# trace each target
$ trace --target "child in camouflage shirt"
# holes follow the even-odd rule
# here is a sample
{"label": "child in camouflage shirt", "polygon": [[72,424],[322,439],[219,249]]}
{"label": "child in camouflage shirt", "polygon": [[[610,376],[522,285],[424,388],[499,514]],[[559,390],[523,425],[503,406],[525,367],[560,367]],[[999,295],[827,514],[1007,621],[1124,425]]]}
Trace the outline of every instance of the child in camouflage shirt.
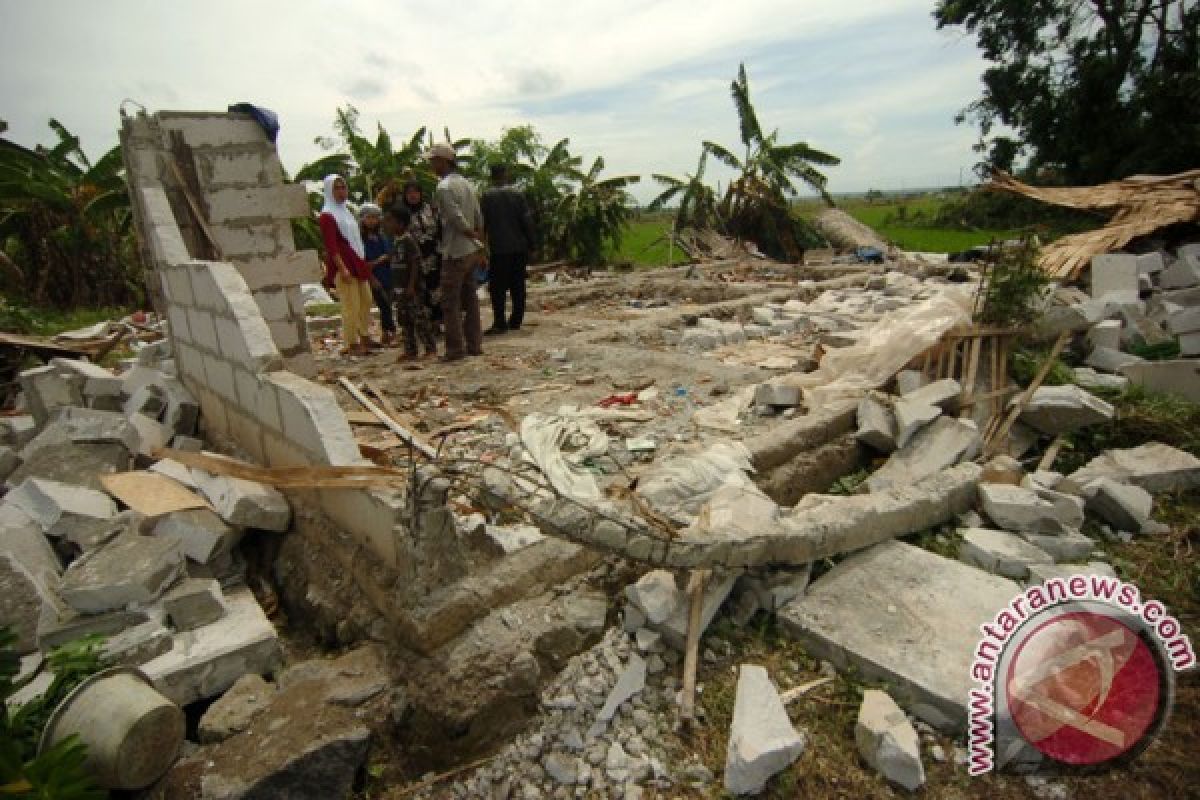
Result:
{"label": "child in camouflage shirt", "polygon": [[398,326],[403,332],[405,353],[401,360],[412,360],[418,357],[418,344],[424,347],[426,358],[436,357],[437,351],[429,308],[423,301],[425,290],[420,245],[409,230],[411,215],[405,208],[393,206],[388,211],[385,219],[391,236],[394,240],[392,268]]}

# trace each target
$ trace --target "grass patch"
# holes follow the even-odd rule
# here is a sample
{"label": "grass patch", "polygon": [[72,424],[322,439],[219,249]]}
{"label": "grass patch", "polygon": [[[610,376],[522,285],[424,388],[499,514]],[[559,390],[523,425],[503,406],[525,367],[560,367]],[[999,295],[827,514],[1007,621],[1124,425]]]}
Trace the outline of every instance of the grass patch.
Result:
{"label": "grass patch", "polygon": [[1089,426],[1068,436],[1068,445],[1055,461],[1054,469],[1065,474],[1073,471],[1106,450],[1135,447],[1148,442],[1162,442],[1200,457],[1200,406],[1176,395],[1154,392],[1140,385],[1132,385],[1122,392],[1105,392],[1097,389],[1095,393],[1114,405],[1114,418],[1103,424]]}
{"label": "grass patch", "polygon": [[671,222],[668,217],[654,216],[647,215],[630,223],[623,233],[620,247],[610,258],[615,263],[631,263],[640,268],[651,268],[668,266],[687,262],[687,257],[678,247],[672,252],[666,238],[670,231]]}
{"label": "grass patch", "polygon": [[30,307],[8,303],[0,299],[0,330],[12,333],[30,334],[40,336],[49,336],[90,326],[100,322],[121,319],[130,314],[134,309],[116,307],[86,308],[67,310],[51,308]]}
{"label": "grass patch", "polygon": [[[1017,230],[991,229],[966,230],[932,226],[919,220],[933,218],[945,202],[940,196],[926,195],[921,197],[900,199],[887,202],[871,202],[864,200],[851,200],[840,202],[839,207],[859,221],[875,230],[882,236],[902,249],[915,251],[943,253],[959,252],[997,240],[1016,238],[1022,233]],[[809,212],[806,208],[806,213],[819,213],[818,208]]]}
{"label": "grass patch", "polygon": [[317,304],[306,306],[305,311],[306,316],[311,317],[319,317],[340,316],[341,312],[340,304],[335,303]]}

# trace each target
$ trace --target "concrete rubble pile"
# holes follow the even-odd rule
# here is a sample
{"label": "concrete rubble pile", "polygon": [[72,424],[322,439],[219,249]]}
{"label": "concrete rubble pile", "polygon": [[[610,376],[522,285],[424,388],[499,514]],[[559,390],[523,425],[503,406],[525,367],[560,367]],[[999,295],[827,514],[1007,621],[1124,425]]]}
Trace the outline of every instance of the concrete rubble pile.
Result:
{"label": "concrete rubble pile", "polygon": [[[236,547],[247,530],[286,531],[292,515],[286,498],[269,487],[192,470],[170,459],[155,460],[154,453],[166,446],[198,451],[198,405],[174,374],[167,342],[142,349],[136,362],[119,374],[87,362],[59,359],[19,374],[25,412],[0,418],[0,441],[5,451],[4,496],[0,503],[0,619],[17,629],[19,653],[28,657],[92,633],[106,636],[105,657],[114,663],[139,667],[165,696],[181,706],[218,695],[246,673],[267,674],[281,663],[279,637],[246,583],[246,565]],[[156,508],[166,492],[174,501]]]}

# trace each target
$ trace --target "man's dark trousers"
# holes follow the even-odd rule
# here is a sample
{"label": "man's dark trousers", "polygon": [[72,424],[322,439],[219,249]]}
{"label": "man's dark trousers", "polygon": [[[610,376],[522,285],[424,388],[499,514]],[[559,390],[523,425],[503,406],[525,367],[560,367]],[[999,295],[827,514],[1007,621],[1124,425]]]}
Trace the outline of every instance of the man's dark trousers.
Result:
{"label": "man's dark trousers", "polygon": [[[516,253],[493,253],[490,258],[489,281],[489,290],[493,312],[493,326],[498,329],[519,329],[522,324],[525,308],[528,254],[524,252]],[[505,309],[507,292],[512,294],[512,314],[506,318]]]}

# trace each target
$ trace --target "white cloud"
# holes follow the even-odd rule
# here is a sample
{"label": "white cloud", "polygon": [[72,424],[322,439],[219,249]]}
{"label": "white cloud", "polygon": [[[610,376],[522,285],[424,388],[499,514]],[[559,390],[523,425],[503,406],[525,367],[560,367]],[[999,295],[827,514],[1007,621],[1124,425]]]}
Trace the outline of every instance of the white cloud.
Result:
{"label": "white cloud", "polygon": [[650,196],[649,174],[692,172],[702,138],[737,145],[737,128],[728,88],[740,60],[746,61],[756,106],[765,125],[780,128],[782,140],[801,139],[843,157],[843,165],[828,170],[832,187],[843,191],[957,175],[960,165],[974,162],[972,131],[952,125],[953,113],[977,95],[980,61],[969,44],[936,32],[927,0],[842,0],[706,2],[613,0],[564,3],[536,0],[480,0],[454,8],[421,0],[293,0],[289,2],[195,2],[48,0],[28,4],[2,0],[5,23],[0,32],[0,90],[11,139],[29,144],[50,139],[45,120],[54,115],[81,137],[90,154],[115,144],[119,103],[128,96],[154,109],[220,109],[233,102],[251,101],[275,110],[281,117],[280,155],[291,170],[320,154],[313,137],[330,135],[334,109],[351,101],[361,110],[363,130],[372,133],[378,120],[399,140],[425,124],[435,131],[494,139],[504,127],[530,122],[551,142],[567,135],[586,162],[603,153],[612,174],[636,172],[646,176],[636,194]]}

